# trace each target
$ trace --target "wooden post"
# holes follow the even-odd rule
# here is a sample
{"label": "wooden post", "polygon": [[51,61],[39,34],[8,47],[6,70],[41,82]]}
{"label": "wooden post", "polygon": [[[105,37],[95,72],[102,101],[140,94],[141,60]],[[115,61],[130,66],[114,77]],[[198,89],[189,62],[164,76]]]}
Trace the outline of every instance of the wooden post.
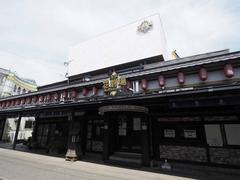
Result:
{"label": "wooden post", "polygon": [[2,127],[0,127],[0,129],[2,129],[0,136],[0,140],[1,142],[4,131],[6,122],[6,116],[4,119],[0,120],[1,121],[3,121]]}
{"label": "wooden post", "polygon": [[32,134],[32,142],[35,142],[33,143],[37,142],[37,133],[39,122],[39,117],[37,114],[35,117],[35,122]]}
{"label": "wooden post", "polygon": [[21,116],[22,118],[21,114],[19,114],[17,122],[17,125],[15,135],[12,149],[15,150],[17,142],[19,130],[21,122]]}
{"label": "wooden post", "polygon": [[150,150],[149,133],[149,123],[147,115],[144,115],[144,118],[142,120],[142,165],[145,166],[149,166],[150,164]]}
{"label": "wooden post", "polygon": [[108,113],[105,113],[104,116],[104,130],[103,145],[103,161],[107,161],[109,157],[110,152],[109,151],[109,142],[110,144],[109,139],[109,119],[108,115],[105,115]]}
{"label": "wooden post", "polygon": [[160,149],[159,151],[160,141],[159,128],[159,124],[157,120],[157,118],[152,116],[152,129],[151,127],[152,132],[152,136],[153,150],[153,159],[159,161],[160,159]]}

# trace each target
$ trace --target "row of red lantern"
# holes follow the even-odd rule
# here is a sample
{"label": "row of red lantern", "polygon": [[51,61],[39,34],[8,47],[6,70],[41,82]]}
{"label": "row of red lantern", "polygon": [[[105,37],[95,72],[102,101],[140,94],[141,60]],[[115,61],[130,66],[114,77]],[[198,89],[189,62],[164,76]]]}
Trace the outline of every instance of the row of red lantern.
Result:
{"label": "row of red lantern", "polygon": [[[56,91],[52,97],[51,94],[35,96],[34,95],[31,99],[30,97],[10,101],[2,102],[0,105],[0,107],[6,107],[18,105],[23,104],[28,104],[40,102],[48,102],[53,101],[51,100],[58,101],[59,99],[59,95]],[[234,75],[234,69],[232,65],[227,63],[224,67],[224,73],[227,78],[232,78]],[[199,76],[200,80],[205,81],[208,79],[208,73],[206,68],[201,68],[199,71]],[[185,74],[182,72],[178,72],[177,77],[178,82],[181,86],[185,84]],[[158,78],[159,86],[163,88],[165,85],[165,77],[161,74]],[[141,82],[141,87],[145,92],[148,88],[148,82],[146,79],[142,79]],[[89,92],[90,91],[86,88],[82,88],[82,94],[83,96],[87,96]],[[76,98],[78,94],[76,90],[71,91],[71,98]],[[67,91],[63,91],[60,96],[60,98],[67,98],[68,94]],[[92,88],[92,93],[94,96],[98,94],[98,89],[95,87]],[[132,83],[129,81],[127,81],[127,89],[133,88],[132,87]]]}
{"label": "row of red lantern", "polygon": [[[224,67],[224,73],[225,77],[230,78],[232,78],[234,75],[234,69],[232,65],[230,64],[226,64]],[[206,68],[202,67],[199,71],[199,77],[201,81],[206,81],[208,78],[208,72]],[[180,85],[184,85],[186,80],[185,75],[183,72],[178,72],[177,76],[177,80]],[[160,87],[164,87],[165,85],[165,77],[162,75],[161,74],[158,78],[158,82]],[[147,90],[148,88],[148,83],[146,79],[142,79],[141,82],[141,87],[143,90]],[[127,88],[129,88],[131,84],[129,80],[127,83]]]}
{"label": "row of red lantern", "polygon": [[[75,98],[78,96],[78,92],[76,90],[72,90],[68,95],[68,93],[67,91],[63,91],[59,94],[58,92],[52,93],[50,95],[50,93],[43,95],[38,95],[30,97],[22,98],[20,98],[12,100],[1,102],[0,103],[0,107],[8,107],[21,105],[35,103],[39,102],[40,103],[46,102],[59,101],[60,98],[65,99],[69,97],[70,98]],[[83,88],[82,90],[82,94],[83,96],[87,96],[89,92],[90,91],[86,88]],[[93,87],[92,90],[92,95],[96,96],[98,92],[98,89],[95,87]]]}

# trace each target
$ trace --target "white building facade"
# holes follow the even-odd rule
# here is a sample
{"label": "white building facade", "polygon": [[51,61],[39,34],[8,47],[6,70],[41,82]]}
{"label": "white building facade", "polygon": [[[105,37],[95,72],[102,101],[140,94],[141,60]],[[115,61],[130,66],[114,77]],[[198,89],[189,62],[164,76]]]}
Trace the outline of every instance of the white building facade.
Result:
{"label": "white building facade", "polygon": [[[8,70],[1,68],[0,69],[0,98],[5,98],[3,97],[18,95],[32,92],[37,91],[37,86],[35,81],[30,79],[26,79],[18,77],[16,74]],[[25,141],[30,137],[32,136],[32,131],[33,125],[35,118],[31,117],[22,117],[18,136],[18,140],[25,140]],[[9,142],[13,142],[14,140],[16,130],[17,118],[8,118],[5,123],[4,128],[0,134],[2,134],[2,140],[5,141]]]}

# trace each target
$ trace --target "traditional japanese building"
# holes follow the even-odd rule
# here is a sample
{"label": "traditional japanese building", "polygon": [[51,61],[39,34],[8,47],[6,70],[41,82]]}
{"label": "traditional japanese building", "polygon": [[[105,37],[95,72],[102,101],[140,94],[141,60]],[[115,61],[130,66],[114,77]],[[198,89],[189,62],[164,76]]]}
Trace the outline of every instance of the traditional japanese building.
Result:
{"label": "traditional japanese building", "polygon": [[117,162],[149,167],[150,162],[156,162],[167,159],[171,161],[240,167],[240,87],[240,52],[231,52],[223,50],[173,60],[165,61],[161,55],[138,60],[71,76],[67,80],[39,87],[37,92],[32,92],[25,94],[0,99],[0,133],[6,119],[12,117],[18,117],[17,132],[22,117],[34,116],[36,120],[32,139],[34,148],[43,148],[50,152],[55,151],[66,154],[66,158],[71,160],[84,159],[88,153],[95,153],[101,155],[104,162]]}
{"label": "traditional japanese building", "polygon": [[[166,160],[180,162],[240,167],[240,85],[240,52],[231,52],[224,50],[180,58],[175,54],[176,59],[169,60],[162,26],[158,15],[153,15],[99,36],[75,46],[70,49],[70,61],[66,62],[70,71],[67,80],[39,87],[38,91],[7,97],[0,99],[0,138],[2,139],[3,130],[8,118],[17,118],[13,149],[18,141],[21,120],[27,117],[35,117],[34,129],[30,144],[32,148],[43,149],[50,153],[64,154],[67,160],[87,159],[89,152],[102,157],[102,161],[106,162],[137,166],[145,166]],[[104,67],[100,65],[104,62]]]}

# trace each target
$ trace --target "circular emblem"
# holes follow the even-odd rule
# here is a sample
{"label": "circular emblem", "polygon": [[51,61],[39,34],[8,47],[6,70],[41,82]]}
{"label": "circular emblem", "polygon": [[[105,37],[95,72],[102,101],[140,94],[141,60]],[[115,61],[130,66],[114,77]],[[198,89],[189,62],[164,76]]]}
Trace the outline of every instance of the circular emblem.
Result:
{"label": "circular emblem", "polygon": [[146,33],[153,27],[153,23],[149,21],[146,20],[144,21],[137,27],[137,31],[144,33]]}

